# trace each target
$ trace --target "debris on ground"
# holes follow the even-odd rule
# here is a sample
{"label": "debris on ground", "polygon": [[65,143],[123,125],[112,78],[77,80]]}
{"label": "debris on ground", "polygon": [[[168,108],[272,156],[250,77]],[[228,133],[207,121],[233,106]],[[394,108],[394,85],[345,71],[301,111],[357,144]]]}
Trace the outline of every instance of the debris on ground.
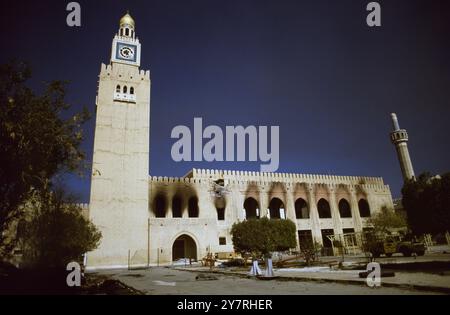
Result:
{"label": "debris on ground", "polygon": [[207,281],[218,280],[218,277],[214,275],[208,274],[198,274],[195,279],[198,281]]}

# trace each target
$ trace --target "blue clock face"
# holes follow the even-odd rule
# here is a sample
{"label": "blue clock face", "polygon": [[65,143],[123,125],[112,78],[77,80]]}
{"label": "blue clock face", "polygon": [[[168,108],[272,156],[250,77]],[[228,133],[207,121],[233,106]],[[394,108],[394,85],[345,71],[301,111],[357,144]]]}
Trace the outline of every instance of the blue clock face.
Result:
{"label": "blue clock face", "polygon": [[116,57],[117,59],[131,62],[136,62],[137,60],[137,46],[118,42],[117,45],[116,53]]}

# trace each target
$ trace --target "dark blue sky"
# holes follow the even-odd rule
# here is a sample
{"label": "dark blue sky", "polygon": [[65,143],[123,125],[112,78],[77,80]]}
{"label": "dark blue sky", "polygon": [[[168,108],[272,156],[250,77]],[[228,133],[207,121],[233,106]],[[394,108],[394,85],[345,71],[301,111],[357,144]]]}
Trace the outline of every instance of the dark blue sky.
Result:
{"label": "dark blue sky", "polygon": [[[397,112],[401,126],[408,130],[410,137],[409,147],[416,173],[427,171],[434,173],[449,171],[450,75],[450,1],[415,1],[411,0],[379,1],[382,6],[382,27],[375,29],[367,27],[365,7],[369,1],[332,0],[294,1],[209,0],[205,1],[79,1],[82,8],[82,28],[66,27],[66,6],[69,1],[29,1],[17,0],[2,9],[0,23],[3,36],[0,63],[16,58],[32,62],[34,79],[30,83],[35,89],[44,81],[59,79],[70,80],[68,102],[78,109],[85,104],[93,113],[100,64],[109,62],[112,39],[117,30],[120,17],[129,9],[137,24],[136,32],[142,43],[142,69],[151,69],[152,85],[150,173],[159,176],[182,176],[191,168],[231,169],[258,171],[260,163],[174,163],[170,156],[172,128],[179,124],[193,126],[193,117],[203,117],[205,125],[280,125],[280,172],[349,175],[382,176],[391,187],[394,197],[400,195],[402,178],[394,148],[388,139],[391,130],[390,113]],[[68,176],[68,186],[85,202],[89,197],[89,179]],[[95,117],[85,126],[86,140],[83,146],[91,160]]]}

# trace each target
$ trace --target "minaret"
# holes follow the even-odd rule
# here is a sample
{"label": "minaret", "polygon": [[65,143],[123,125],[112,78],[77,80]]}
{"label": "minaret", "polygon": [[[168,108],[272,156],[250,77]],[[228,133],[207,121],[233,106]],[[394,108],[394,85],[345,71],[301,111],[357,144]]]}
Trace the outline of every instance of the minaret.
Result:
{"label": "minaret", "polygon": [[392,113],[391,115],[393,126],[393,131],[390,135],[392,143],[395,145],[404,181],[407,181],[415,178],[414,172],[412,164],[407,145],[408,139],[408,132],[404,129],[400,129],[400,128],[396,113]]}
{"label": "minaret", "polygon": [[148,261],[148,247],[149,167],[150,75],[149,71],[140,70],[141,46],[135,32],[135,21],[128,13],[120,19],[118,34],[113,38],[111,60],[108,65],[101,65],[96,103],[96,118],[89,212],[90,219],[103,232],[99,248],[87,255],[87,268],[120,267],[146,265]]}

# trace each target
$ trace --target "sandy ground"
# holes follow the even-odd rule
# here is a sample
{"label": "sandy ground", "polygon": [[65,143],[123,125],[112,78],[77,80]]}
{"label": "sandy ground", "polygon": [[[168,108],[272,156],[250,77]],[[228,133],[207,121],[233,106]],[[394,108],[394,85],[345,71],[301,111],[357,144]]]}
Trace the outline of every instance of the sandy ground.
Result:
{"label": "sandy ground", "polygon": [[[382,278],[382,282],[391,284],[408,285],[426,286],[442,288],[450,288],[450,275],[445,275],[433,274],[422,272],[403,272],[395,271],[395,277]],[[348,271],[342,270],[338,271],[330,270],[330,268],[324,267],[320,267],[316,268],[308,268],[298,269],[300,268],[282,269],[276,271],[281,276],[299,277],[320,278],[347,280],[364,282],[366,280],[359,278],[359,271],[349,270]]]}
{"label": "sandy ground", "polygon": [[195,280],[198,273],[171,269],[162,267],[143,270],[128,271],[126,270],[114,270],[97,272],[98,274],[107,276],[120,281],[129,286],[146,294],[153,295],[264,295],[276,295],[280,294],[293,295],[324,294],[362,295],[383,294],[387,295],[430,294],[437,294],[432,292],[420,291],[414,291],[405,289],[385,287],[374,289],[368,287],[364,284],[347,284],[293,281],[281,281],[275,280],[267,281],[252,279],[248,279],[230,275],[220,275],[214,274],[215,280]]}

